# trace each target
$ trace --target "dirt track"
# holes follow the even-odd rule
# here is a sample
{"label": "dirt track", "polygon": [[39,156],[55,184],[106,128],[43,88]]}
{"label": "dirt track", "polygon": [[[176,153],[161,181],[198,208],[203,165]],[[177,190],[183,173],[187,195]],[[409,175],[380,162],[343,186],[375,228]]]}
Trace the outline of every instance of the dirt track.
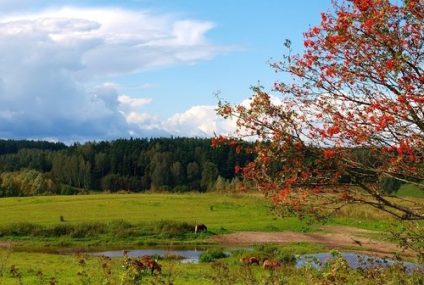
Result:
{"label": "dirt track", "polygon": [[[264,243],[283,243],[306,242],[322,244],[330,248],[341,249],[345,249],[347,248],[359,252],[371,252],[375,255],[386,255],[402,251],[394,244],[387,242],[375,240],[363,236],[374,232],[349,227],[333,226],[323,227],[324,232],[312,233],[302,233],[286,231],[287,232],[239,232],[211,237],[213,241],[223,245],[250,245]],[[405,252],[401,255],[411,255],[409,252]]]}

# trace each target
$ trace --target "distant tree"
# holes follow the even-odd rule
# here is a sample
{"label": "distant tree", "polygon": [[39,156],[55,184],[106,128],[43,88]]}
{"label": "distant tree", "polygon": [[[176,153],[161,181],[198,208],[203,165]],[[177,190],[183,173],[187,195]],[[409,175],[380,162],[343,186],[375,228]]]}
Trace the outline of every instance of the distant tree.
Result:
{"label": "distant tree", "polygon": [[160,153],[155,153],[151,162],[151,184],[154,189],[158,189],[164,186],[171,186],[171,173],[170,169],[172,161],[172,154],[169,152],[158,152]]}
{"label": "distant tree", "polygon": [[94,171],[97,177],[101,177],[105,175],[108,171],[109,166],[109,162],[105,153],[101,152],[95,154],[95,162]]}
{"label": "distant tree", "polygon": [[[216,165],[221,176],[230,179],[235,176],[231,171],[239,158],[228,154],[234,152],[230,147],[217,150],[210,148],[210,139],[188,138],[157,138],[155,139],[121,139],[113,141],[78,143],[68,146],[61,144],[42,143],[30,141],[0,141],[0,173],[14,173],[13,177],[23,169],[34,170],[43,174],[43,179],[47,177],[57,184],[59,189],[53,191],[47,190],[42,192],[70,194],[75,194],[87,189],[98,190],[121,190],[140,191],[153,188],[170,189],[181,186],[178,191],[200,190],[201,172],[206,161],[210,161]],[[18,187],[17,193],[12,189],[6,189],[7,195],[28,195],[19,192],[22,188]],[[190,173],[190,179],[187,179],[187,169]],[[24,193],[35,193],[39,191],[28,191]]]}
{"label": "distant tree", "polygon": [[170,170],[172,175],[173,185],[181,185],[184,183],[185,179],[185,175],[184,171],[183,166],[180,161],[177,161],[173,163]]}
{"label": "distant tree", "polygon": [[191,188],[195,190],[199,190],[200,186],[200,179],[201,174],[199,164],[196,162],[189,162],[187,166],[187,179]]}
{"label": "distant tree", "polygon": [[196,180],[200,178],[200,168],[197,162],[190,162],[187,166],[187,179],[191,181]]}
{"label": "distant tree", "polygon": [[215,191],[226,192],[227,188],[227,182],[222,176],[218,176],[215,183],[214,188]]}
{"label": "distant tree", "polygon": [[107,175],[101,179],[101,188],[104,190],[114,192],[121,190],[127,190],[127,186],[123,177],[117,174],[109,174]]}
{"label": "distant tree", "polygon": [[208,189],[212,188],[212,187],[216,181],[219,174],[218,171],[217,167],[214,163],[207,161],[203,166],[201,182],[201,186],[204,191],[208,190]]}

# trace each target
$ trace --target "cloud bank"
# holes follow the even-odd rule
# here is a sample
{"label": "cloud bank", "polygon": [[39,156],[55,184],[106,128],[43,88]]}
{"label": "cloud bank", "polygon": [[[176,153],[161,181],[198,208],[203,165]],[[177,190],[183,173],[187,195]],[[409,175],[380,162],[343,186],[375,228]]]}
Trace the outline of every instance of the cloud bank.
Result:
{"label": "cloud bank", "polygon": [[176,135],[208,136],[230,127],[227,123],[216,117],[213,106],[197,106],[167,119],[161,119],[147,112],[147,106],[152,99],[146,98],[132,98],[126,95],[120,94],[119,87],[111,83],[93,84],[93,82],[111,82],[114,76],[180,64],[188,64],[212,58],[228,48],[209,43],[205,34],[215,26],[212,22],[187,19],[178,19],[171,15],[154,13],[147,11],[133,11],[116,8],[79,8],[65,7],[36,13],[11,16],[0,16],[0,138],[55,138],[60,140],[71,141],[94,139],[107,139],[132,136],[153,136]]}

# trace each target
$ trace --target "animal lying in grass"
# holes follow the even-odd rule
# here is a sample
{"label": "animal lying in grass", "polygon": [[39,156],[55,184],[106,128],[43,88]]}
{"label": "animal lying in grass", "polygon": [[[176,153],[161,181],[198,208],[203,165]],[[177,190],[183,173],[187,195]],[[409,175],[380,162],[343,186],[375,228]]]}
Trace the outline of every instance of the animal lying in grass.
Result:
{"label": "animal lying in grass", "polygon": [[264,269],[273,270],[278,268],[281,267],[281,263],[279,261],[271,259],[265,259],[263,263],[263,267]]}
{"label": "animal lying in grass", "polygon": [[242,264],[251,265],[255,264],[259,265],[259,261],[260,262],[258,258],[254,257],[244,257],[240,259],[240,261]]}

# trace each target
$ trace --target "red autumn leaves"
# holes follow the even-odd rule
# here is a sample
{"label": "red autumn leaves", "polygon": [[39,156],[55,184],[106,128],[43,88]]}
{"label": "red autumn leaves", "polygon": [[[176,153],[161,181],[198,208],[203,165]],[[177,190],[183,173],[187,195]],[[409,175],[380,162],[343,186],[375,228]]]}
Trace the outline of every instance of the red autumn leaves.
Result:
{"label": "red autumn leaves", "polygon": [[[248,134],[256,139],[254,151],[257,155],[255,162],[246,169],[238,165],[236,170],[255,182],[259,189],[268,193],[275,194],[274,201],[288,206],[296,205],[296,210],[316,209],[316,195],[331,192],[331,198],[326,197],[324,205],[330,208],[349,197],[349,201],[365,201],[360,191],[351,192],[351,188],[341,186],[339,177],[349,177],[350,184],[354,180],[371,199],[385,204],[378,184],[379,178],[387,176],[404,181],[424,181],[423,158],[421,154],[424,144],[424,2],[416,0],[405,0],[400,7],[388,0],[348,0],[334,2],[334,12],[321,14],[321,24],[313,27],[304,33],[304,53],[285,56],[282,61],[273,63],[272,67],[279,71],[291,74],[292,81],[275,83],[275,92],[280,95],[279,103],[272,102],[270,95],[260,87],[254,88],[250,107],[222,104],[218,111],[222,116],[236,118],[239,129],[238,136],[229,141],[234,145]],[[408,212],[408,209],[396,209],[396,205],[386,206],[388,211]],[[417,217],[421,216],[414,212],[407,215]]]}

